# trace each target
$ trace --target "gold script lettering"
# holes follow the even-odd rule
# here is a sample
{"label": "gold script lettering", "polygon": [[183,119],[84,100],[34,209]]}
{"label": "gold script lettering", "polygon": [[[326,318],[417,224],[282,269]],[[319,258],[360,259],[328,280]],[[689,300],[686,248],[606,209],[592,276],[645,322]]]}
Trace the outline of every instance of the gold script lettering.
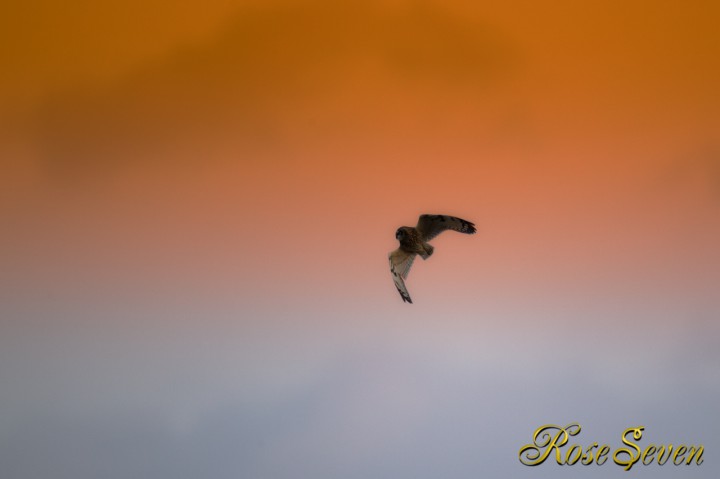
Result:
{"label": "gold script lettering", "polygon": [[580,424],[571,424],[563,428],[556,425],[548,425],[542,426],[536,430],[533,436],[533,443],[523,446],[519,452],[519,459],[522,464],[529,466],[535,466],[543,463],[548,457],[554,448],[557,464],[564,464],[560,450],[568,441],[569,437],[577,435],[581,430]]}
{"label": "gold script lettering", "polygon": [[[633,465],[639,460],[641,456],[640,452],[641,450],[639,446],[627,439],[628,435],[632,434],[633,439],[637,440],[641,439],[644,427],[640,426],[635,428],[630,428],[625,431],[622,436],[622,442],[636,450],[634,454],[629,448],[622,448],[617,450],[613,456],[614,462],[620,466],[624,466],[626,471],[630,470]],[[627,459],[623,459],[623,455],[627,455]]]}

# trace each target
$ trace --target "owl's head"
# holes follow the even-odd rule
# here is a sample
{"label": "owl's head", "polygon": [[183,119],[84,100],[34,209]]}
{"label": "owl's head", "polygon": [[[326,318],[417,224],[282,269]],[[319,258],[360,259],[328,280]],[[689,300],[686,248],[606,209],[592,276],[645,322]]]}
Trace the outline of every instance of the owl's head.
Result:
{"label": "owl's head", "polygon": [[397,230],[395,235],[397,240],[402,241],[407,236],[407,232],[405,231],[404,227],[402,227]]}

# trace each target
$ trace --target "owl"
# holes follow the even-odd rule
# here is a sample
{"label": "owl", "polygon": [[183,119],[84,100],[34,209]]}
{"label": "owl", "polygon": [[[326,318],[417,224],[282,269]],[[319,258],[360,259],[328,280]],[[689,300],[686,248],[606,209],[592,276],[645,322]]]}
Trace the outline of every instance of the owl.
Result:
{"label": "owl", "polygon": [[453,216],[424,214],[419,217],[418,224],[414,227],[403,226],[398,229],[395,236],[401,245],[389,254],[390,270],[396,287],[404,302],[413,303],[404,283],[415,258],[418,254],[424,260],[433,254],[434,248],[428,242],[436,236],[446,230],[451,230],[467,234],[473,234],[477,231],[473,223]]}

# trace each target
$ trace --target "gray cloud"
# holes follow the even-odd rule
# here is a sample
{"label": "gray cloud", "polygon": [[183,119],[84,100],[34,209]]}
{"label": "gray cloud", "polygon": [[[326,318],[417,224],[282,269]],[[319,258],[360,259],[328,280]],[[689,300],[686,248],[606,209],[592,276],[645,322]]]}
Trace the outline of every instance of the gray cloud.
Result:
{"label": "gray cloud", "polygon": [[[258,318],[263,330],[227,329],[221,334],[206,327],[195,332],[150,335],[139,325],[119,339],[109,331],[51,337],[42,349],[24,347],[4,350],[2,368],[4,389],[0,409],[0,466],[6,479],[38,477],[76,478],[95,477],[179,478],[200,476],[293,478],[440,477],[474,478],[483,475],[531,474],[540,477],[587,477],[623,477],[624,472],[616,465],[567,468],[551,463],[527,469],[517,461],[517,452],[540,424],[580,422],[584,429],[577,442],[600,441],[618,447],[623,429],[641,424],[646,427],[645,443],[702,443],[706,448],[706,463],[699,467],[638,467],[634,474],[645,477],[711,477],[719,472],[711,453],[719,447],[715,410],[720,387],[716,371],[720,358],[709,337],[700,342],[694,332],[663,339],[639,336],[635,330],[614,337],[606,333],[593,341],[580,341],[585,336],[554,332],[552,327],[522,339],[512,327],[487,329],[480,322],[503,323],[502,318],[481,318],[476,328],[457,330],[459,318],[444,318],[442,335],[429,317],[414,315],[412,328],[393,324],[398,317],[362,324],[363,312],[332,317],[332,326],[321,328],[284,322],[268,311]],[[27,365],[29,360],[53,365],[53,380],[44,386],[44,403],[5,400],[17,384],[8,372],[22,373],[23,384],[48,381]],[[325,314],[313,308],[295,311],[297,318]],[[73,397],[75,405],[61,399]]]}

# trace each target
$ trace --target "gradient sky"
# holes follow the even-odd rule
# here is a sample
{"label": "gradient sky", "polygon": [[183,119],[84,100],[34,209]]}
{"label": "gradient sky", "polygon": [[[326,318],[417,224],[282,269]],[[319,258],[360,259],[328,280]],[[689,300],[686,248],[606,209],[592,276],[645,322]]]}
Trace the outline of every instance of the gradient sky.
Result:
{"label": "gradient sky", "polygon": [[[40,0],[7,4],[0,18],[0,221],[0,472],[4,478],[246,478],[627,477],[614,463],[599,467],[521,466],[517,453],[541,424],[581,422],[580,444],[599,442],[618,447],[623,429],[645,425],[643,444],[704,444],[706,453],[702,467],[636,466],[638,477],[718,477],[720,374],[720,65],[720,5],[709,1],[512,1],[493,6],[459,1],[322,2],[312,1],[53,2]],[[454,214],[477,223],[477,236],[441,235],[432,260],[416,262],[407,284],[415,304],[403,304],[392,283],[386,260],[399,225],[413,225],[420,213]]]}

